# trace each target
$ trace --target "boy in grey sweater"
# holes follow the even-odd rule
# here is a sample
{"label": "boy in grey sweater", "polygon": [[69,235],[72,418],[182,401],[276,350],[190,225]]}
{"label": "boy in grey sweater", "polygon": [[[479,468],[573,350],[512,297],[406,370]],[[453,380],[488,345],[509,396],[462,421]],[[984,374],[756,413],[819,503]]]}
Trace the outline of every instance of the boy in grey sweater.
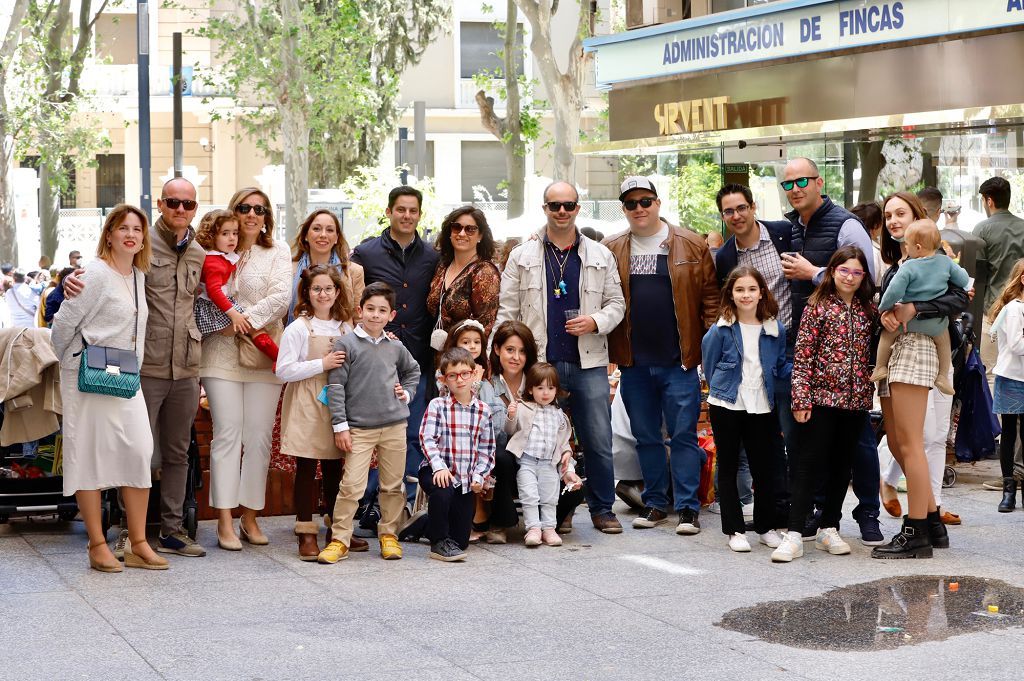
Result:
{"label": "boy in grey sweater", "polygon": [[408,403],[412,398],[420,376],[419,365],[402,343],[387,336],[383,327],[395,317],[395,292],[386,284],[378,282],[367,286],[362,293],[359,312],[362,319],[353,333],[347,334],[335,341],[334,350],[345,352],[344,364],[328,373],[327,393],[336,445],[343,452],[345,460],[341,485],[332,516],[332,540],[318,556],[318,563],[332,564],[347,558],[352,535],[354,514],[366,487],[372,452],[376,449],[380,481],[379,498],[382,517],[378,527],[381,556],[387,561],[403,557],[397,534],[405,502],[403,484],[406,456],[406,424],[409,414]]}

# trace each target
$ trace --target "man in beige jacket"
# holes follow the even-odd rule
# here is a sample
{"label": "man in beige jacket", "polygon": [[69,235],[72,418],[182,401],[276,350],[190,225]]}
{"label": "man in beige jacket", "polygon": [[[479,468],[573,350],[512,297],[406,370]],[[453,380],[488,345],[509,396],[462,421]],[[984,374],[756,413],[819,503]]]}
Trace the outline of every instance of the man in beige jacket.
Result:
{"label": "man in beige jacket", "polygon": [[[198,207],[195,185],[183,178],[175,178],[164,184],[157,204],[160,216],[150,227],[152,250],[151,268],[147,274],[145,290],[149,313],[141,371],[143,391],[155,440],[158,444],[161,464],[161,526],[156,551],[194,557],[205,556],[206,551],[183,531],[182,520],[188,469],[188,453],[191,437],[191,428],[199,402],[199,368],[202,337],[196,326],[193,308],[206,251],[195,241],[195,230],[190,226]],[[65,279],[66,294],[71,297],[80,292],[85,282],[72,274]],[[128,531],[122,530],[115,547],[115,555],[122,556]]]}
{"label": "man in beige jacket", "polygon": [[555,182],[545,190],[543,208],[548,224],[533,238],[512,250],[502,276],[499,308],[495,328],[505,320],[517,320],[526,324],[534,334],[538,347],[538,360],[552,363],[558,371],[561,387],[569,392],[568,404],[584,454],[587,480],[586,497],[594,526],[602,532],[613,534],[622,532],[621,525],[613,513],[614,483],[609,397],[607,336],[622,320],[626,308],[614,256],[606,247],[581,235],[576,227],[580,199],[574,187],[566,182]]}

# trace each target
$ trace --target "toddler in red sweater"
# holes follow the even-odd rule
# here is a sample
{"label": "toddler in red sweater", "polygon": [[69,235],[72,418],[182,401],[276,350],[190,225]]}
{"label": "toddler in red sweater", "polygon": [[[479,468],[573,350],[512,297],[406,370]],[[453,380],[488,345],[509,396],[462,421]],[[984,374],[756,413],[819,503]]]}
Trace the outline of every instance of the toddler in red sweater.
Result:
{"label": "toddler in red sweater", "polygon": [[214,210],[207,213],[201,220],[195,239],[207,252],[201,276],[201,292],[195,303],[194,310],[198,329],[204,337],[231,327],[235,332],[249,335],[255,347],[276,362],[279,348],[270,335],[261,329],[253,329],[243,311],[227,293],[227,284],[234,272],[240,256],[235,252],[238,243],[239,225],[233,213],[227,210]]}

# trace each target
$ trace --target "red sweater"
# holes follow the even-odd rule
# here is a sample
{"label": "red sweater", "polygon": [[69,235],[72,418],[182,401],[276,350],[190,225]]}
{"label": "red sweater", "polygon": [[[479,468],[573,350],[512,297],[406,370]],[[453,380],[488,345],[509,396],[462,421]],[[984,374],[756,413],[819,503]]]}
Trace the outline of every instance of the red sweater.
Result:
{"label": "red sweater", "polygon": [[207,295],[214,304],[225,313],[235,307],[223,291],[224,286],[235,271],[236,265],[229,262],[222,253],[211,253],[206,255],[202,271],[201,280],[205,286]]}

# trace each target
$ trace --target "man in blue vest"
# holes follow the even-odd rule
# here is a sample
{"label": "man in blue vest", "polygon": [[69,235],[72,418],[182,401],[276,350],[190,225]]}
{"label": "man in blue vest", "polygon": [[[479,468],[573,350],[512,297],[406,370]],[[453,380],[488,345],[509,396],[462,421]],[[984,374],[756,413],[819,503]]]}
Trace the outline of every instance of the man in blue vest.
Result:
{"label": "man in blue vest", "polygon": [[[866,256],[872,282],[876,280],[870,235],[857,217],[822,193],[824,181],[816,164],[810,159],[797,157],[787,163],[781,185],[794,211],[786,214],[792,225],[791,252],[782,254],[784,275],[791,280],[792,324],[788,326],[787,351],[791,355],[804,308],[809,297],[821,280],[829,260],[839,248],[856,245]],[[860,526],[862,544],[879,545],[885,542],[878,523],[880,475],[873,433],[868,425],[859,436],[861,446],[853,463],[853,487],[859,502],[852,514]],[[795,426],[790,403],[790,395],[778,395],[780,419],[788,451],[793,451]],[[804,531],[804,541],[814,540],[817,528],[812,521]]]}

